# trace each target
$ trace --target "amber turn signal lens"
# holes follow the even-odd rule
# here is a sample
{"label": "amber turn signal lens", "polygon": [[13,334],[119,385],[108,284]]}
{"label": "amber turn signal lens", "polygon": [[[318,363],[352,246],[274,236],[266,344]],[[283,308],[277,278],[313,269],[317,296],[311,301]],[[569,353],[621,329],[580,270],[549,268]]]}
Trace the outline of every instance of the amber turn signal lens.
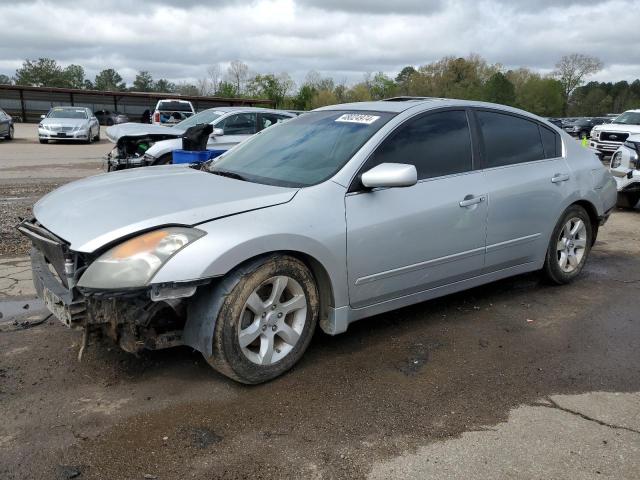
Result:
{"label": "amber turn signal lens", "polygon": [[139,253],[151,251],[157,247],[157,245],[170,233],[164,230],[158,230],[140,236],[127,241],[115,248],[112,252],[111,257],[114,259],[122,259],[127,258]]}

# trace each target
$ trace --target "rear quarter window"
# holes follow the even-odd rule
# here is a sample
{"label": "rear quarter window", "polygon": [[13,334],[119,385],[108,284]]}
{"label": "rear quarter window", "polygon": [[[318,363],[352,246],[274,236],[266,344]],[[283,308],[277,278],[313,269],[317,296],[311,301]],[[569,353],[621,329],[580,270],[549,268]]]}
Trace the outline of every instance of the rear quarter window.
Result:
{"label": "rear quarter window", "polygon": [[488,168],[510,165],[539,160],[546,158],[539,128],[537,123],[512,115],[489,111],[475,111],[481,131],[483,142],[483,156]]}
{"label": "rear quarter window", "polygon": [[561,143],[559,135],[551,130],[543,126],[539,126],[544,151],[545,155],[545,158],[556,158],[562,156],[561,149]]}

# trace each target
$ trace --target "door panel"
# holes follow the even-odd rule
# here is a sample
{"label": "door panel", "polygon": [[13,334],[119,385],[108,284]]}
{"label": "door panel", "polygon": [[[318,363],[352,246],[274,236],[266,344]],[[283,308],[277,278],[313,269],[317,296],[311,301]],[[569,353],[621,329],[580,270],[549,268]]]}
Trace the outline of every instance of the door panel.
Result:
{"label": "door panel", "polygon": [[514,266],[535,262],[543,262],[550,234],[560,213],[566,193],[570,170],[561,155],[561,141],[558,135],[533,119],[509,112],[479,109],[473,113],[479,128],[483,161],[483,183],[489,193],[488,204],[486,273]]}
{"label": "door panel", "polygon": [[[347,238],[347,261],[351,307],[361,307],[475,276],[483,271],[487,212],[487,201],[480,171],[466,173],[422,181],[412,187],[383,189],[346,196]],[[464,207],[459,203],[474,197],[483,198]]]}

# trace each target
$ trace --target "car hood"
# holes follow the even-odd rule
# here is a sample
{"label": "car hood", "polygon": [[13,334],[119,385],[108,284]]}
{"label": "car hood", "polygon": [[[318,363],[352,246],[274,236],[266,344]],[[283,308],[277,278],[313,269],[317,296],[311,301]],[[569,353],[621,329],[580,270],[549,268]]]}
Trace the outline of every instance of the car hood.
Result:
{"label": "car hood", "polygon": [[45,125],[51,127],[71,127],[84,126],[88,125],[89,121],[88,119],[59,118],[47,118],[41,119],[40,124]]}
{"label": "car hood", "polygon": [[127,137],[134,137],[157,136],[167,138],[180,136],[184,133],[183,129],[172,127],[157,125],[144,124],[140,123],[130,122],[111,126],[106,129],[106,137],[113,143],[117,143],[120,138]]}
{"label": "car hood", "polygon": [[620,132],[633,134],[640,133],[640,125],[639,125],[609,123],[605,124],[599,125],[594,127],[592,131],[603,131]]}
{"label": "car hood", "polygon": [[288,202],[295,196],[297,189],[264,185],[237,180],[193,169],[176,166],[160,166],[128,170],[99,175],[67,184],[50,193],[37,202],[33,209],[36,220],[54,234],[68,242],[72,250],[87,253],[93,252],[121,238],[129,235],[167,225],[184,225],[191,226],[211,220]]}

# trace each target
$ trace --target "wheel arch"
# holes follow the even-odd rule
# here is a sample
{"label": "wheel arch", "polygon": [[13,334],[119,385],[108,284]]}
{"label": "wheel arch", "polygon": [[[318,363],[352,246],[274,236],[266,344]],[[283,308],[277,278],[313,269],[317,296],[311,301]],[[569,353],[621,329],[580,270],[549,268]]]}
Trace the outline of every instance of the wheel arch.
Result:
{"label": "wheel arch", "polygon": [[207,356],[212,355],[212,342],[219,310],[222,305],[222,301],[238,283],[244,275],[256,268],[266,259],[274,255],[288,255],[301,261],[311,272],[316,281],[319,297],[319,325],[324,330],[331,311],[335,304],[334,288],[327,270],[321,262],[308,253],[294,250],[277,250],[258,254],[245,260],[232,268],[223,276],[215,280],[210,284],[199,287],[195,295],[187,301],[187,317],[183,335],[184,343]]}
{"label": "wheel arch", "polygon": [[600,219],[596,208],[594,204],[587,200],[582,199],[575,202],[569,206],[576,205],[581,206],[586,211],[589,216],[591,222],[592,238],[592,245],[595,243],[599,228]]}

